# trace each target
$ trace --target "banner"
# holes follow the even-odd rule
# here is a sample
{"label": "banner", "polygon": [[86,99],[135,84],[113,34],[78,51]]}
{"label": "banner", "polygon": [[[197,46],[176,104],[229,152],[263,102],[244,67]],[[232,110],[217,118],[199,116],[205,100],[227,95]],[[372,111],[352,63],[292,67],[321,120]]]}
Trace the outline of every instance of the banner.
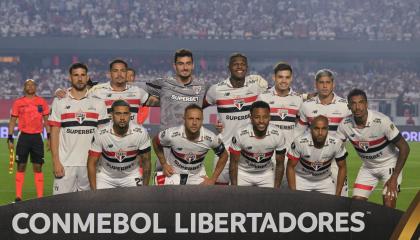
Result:
{"label": "banner", "polygon": [[82,192],[59,195],[21,202],[0,207],[0,229],[3,239],[130,239],[198,239],[202,240],[209,239],[321,239],[388,239],[397,225],[403,213],[401,211],[362,201],[311,192],[292,191],[283,189],[249,187],[215,186],[206,187],[200,186],[155,186],[151,187],[125,188]]}

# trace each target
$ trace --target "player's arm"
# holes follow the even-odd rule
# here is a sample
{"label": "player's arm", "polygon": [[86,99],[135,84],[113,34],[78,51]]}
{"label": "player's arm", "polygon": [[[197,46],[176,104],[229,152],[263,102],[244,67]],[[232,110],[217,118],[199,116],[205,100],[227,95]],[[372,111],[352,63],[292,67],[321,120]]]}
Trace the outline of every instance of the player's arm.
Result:
{"label": "player's arm", "polygon": [[48,124],[48,115],[44,115],[43,118],[43,123],[47,133],[47,151],[50,151],[50,145],[51,145],[50,141],[51,135],[51,129],[49,125]]}
{"label": "player's arm", "polygon": [[14,148],[14,140],[13,136],[15,125],[16,127],[17,117],[15,116],[11,116],[9,120],[8,127],[8,138],[7,140],[9,149]]}
{"label": "player's arm", "polygon": [[281,184],[283,178],[284,172],[284,166],[285,150],[281,150],[283,151],[276,151],[275,159],[276,159],[275,178],[274,186],[275,188],[279,188]]}
{"label": "player's arm", "polygon": [[156,136],[154,137],[152,142],[153,146],[153,148],[158,158],[163,169],[163,171],[164,175],[169,177],[170,176],[174,173],[174,170],[172,166],[168,164],[165,158],[163,150],[163,146],[161,145],[159,136],[165,135],[166,130],[161,132]]}
{"label": "player's arm", "polygon": [[212,177],[203,181],[203,184],[212,185],[214,185],[216,182],[219,176],[222,172],[227,162],[229,156],[225,148],[223,143],[221,142],[220,138],[217,138],[219,143],[219,145],[215,148],[213,149],[215,153],[219,158],[219,159],[213,172]]}
{"label": "player's arm", "polygon": [[238,178],[238,165],[240,156],[241,155],[236,152],[234,154],[231,150],[230,153],[230,161],[229,170],[231,185],[236,186],[237,186],[238,182],[237,180]]}
{"label": "player's arm", "polygon": [[148,186],[149,184],[151,173],[151,151],[150,146],[144,150],[142,150],[139,152],[140,162],[141,160],[141,165],[143,169],[143,184],[144,186]]}
{"label": "player's arm", "polygon": [[396,164],[393,172],[391,176],[387,182],[386,181],[385,186],[387,189],[387,193],[386,191],[385,197],[388,197],[393,198],[397,196],[397,192],[398,178],[405,164],[405,163],[410,151],[410,148],[408,144],[405,139],[400,135],[402,134],[398,134],[391,142],[398,148],[399,152]]}
{"label": "player's arm", "polygon": [[344,185],[344,183],[346,179],[347,173],[347,169],[346,162],[345,158],[343,159],[336,159],[336,161],[338,168],[337,180],[336,189],[336,196],[341,196],[342,189]]}
{"label": "player's arm", "polygon": [[98,153],[90,151],[89,154],[87,163],[88,177],[91,190],[96,190],[96,172],[97,162],[98,162],[100,157],[100,153]]}
{"label": "player's arm", "polygon": [[290,152],[287,153],[288,160],[287,164],[286,173],[287,178],[289,187],[292,190],[296,190],[296,174],[295,170],[297,163],[298,165],[300,155],[297,150],[295,142],[294,141],[291,145],[291,149]]}
{"label": "player's arm", "polygon": [[147,106],[152,107],[156,107],[160,106],[160,98],[156,96],[150,95],[148,99],[144,105]]}
{"label": "player's arm", "polygon": [[60,178],[64,176],[65,175],[64,168],[59,158],[59,138],[61,127],[57,126],[51,125],[51,136],[50,145],[52,157],[53,168],[54,174],[56,178]]}
{"label": "player's arm", "polygon": [[295,138],[302,135],[306,130],[308,128],[309,124],[307,120],[306,116],[302,110],[302,106],[298,114],[299,116],[299,118],[296,124],[296,126],[294,130],[294,135],[293,137]]}

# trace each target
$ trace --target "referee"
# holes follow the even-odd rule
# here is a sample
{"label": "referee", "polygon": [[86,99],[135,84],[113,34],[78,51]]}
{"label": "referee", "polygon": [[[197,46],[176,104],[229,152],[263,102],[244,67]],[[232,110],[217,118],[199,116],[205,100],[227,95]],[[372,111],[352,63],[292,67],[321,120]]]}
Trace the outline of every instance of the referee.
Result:
{"label": "referee", "polygon": [[20,132],[17,143],[16,152],[17,171],[16,174],[16,197],[15,202],[22,200],[22,189],[24,181],[26,165],[29,154],[31,157],[31,161],[33,165],[34,176],[37,195],[38,199],[43,196],[44,177],[42,171],[42,165],[44,162],[44,151],[43,142],[41,134],[45,125],[49,137],[49,127],[47,124],[49,109],[48,104],[45,99],[36,95],[36,84],[34,80],[29,79],[24,82],[24,96],[15,100],[12,106],[11,117],[8,126],[8,145],[10,149],[14,147],[14,141],[13,134],[17,119],[18,121],[18,128]]}

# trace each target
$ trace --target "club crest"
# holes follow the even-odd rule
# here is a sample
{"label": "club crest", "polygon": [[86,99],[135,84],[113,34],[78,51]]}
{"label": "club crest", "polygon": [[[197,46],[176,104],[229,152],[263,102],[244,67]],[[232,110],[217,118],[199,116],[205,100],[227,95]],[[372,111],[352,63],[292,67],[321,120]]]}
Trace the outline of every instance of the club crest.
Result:
{"label": "club crest", "polygon": [[195,94],[199,94],[201,91],[202,87],[200,86],[193,86],[192,88]]}
{"label": "club crest", "polygon": [[76,119],[79,124],[82,124],[86,117],[86,114],[83,112],[78,112],[80,113],[76,113]]}
{"label": "club crest", "polygon": [[196,160],[196,156],[195,154],[190,152],[191,153],[187,153],[185,157],[185,160],[189,162],[190,163]]}
{"label": "club crest", "polygon": [[279,115],[282,120],[283,120],[287,117],[288,113],[288,110],[286,109],[279,109],[278,112]]}
{"label": "club crest", "polygon": [[118,149],[118,153],[117,151],[115,156],[117,160],[121,162],[125,159],[127,155],[126,152],[121,149],[119,151]]}
{"label": "club crest", "polygon": [[241,110],[245,102],[243,99],[237,99],[235,100],[234,101],[234,106],[239,110]]}
{"label": "club crest", "polygon": [[366,152],[369,148],[369,142],[359,142],[359,147],[362,149]]}
{"label": "club crest", "polygon": [[257,153],[257,160],[258,162],[262,161],[265,157],[265,154],[263,153]]}

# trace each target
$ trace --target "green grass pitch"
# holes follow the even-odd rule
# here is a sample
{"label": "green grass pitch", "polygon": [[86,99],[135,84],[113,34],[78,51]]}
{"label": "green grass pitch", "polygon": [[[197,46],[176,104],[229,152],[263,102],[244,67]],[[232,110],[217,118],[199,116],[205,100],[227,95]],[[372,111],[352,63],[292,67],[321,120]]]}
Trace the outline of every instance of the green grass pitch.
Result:
{"label": "green grass pitch", "polygon": [[[419,159],[420,153],[420,143],[410,143],[411,151],[403,172],[403,178],[402,189],[397,202],[397,208],[404,211],[406,210],[418,191],[420,190],[420,163]],[[15,187],[14,174],[10,175],[8,172],[8,152],[6,142],[0,146],[0,179],[0,205],[9,204],[15,199]],[[348,172],[348,176],[350,183],[350,187],[352,187],[359,168],[361,164],[361,162],[354,150],[352,146],[346,146],[349,152],[349,156],[347,160]],[[32,165],[28,163],[27,167],[23,192],[23,200],[37,197],[34,184],[32,169]],[[44,195],[47,196],[52,194],[52,188],[53,176],[52,171],[51,156],[49,152],[46,152],[45,165],[44,163],[43,169],[45,181],[45,188]],[[368,201],[381,204],[382,202],[381,191],[376,189]],[[213,159],[213,154],[211,151],[208,155],[205,161],[206,171],[210,173]],[[156,159],[154,153],[151,158]],[[380,185],[376,188],[382,188]]]}

